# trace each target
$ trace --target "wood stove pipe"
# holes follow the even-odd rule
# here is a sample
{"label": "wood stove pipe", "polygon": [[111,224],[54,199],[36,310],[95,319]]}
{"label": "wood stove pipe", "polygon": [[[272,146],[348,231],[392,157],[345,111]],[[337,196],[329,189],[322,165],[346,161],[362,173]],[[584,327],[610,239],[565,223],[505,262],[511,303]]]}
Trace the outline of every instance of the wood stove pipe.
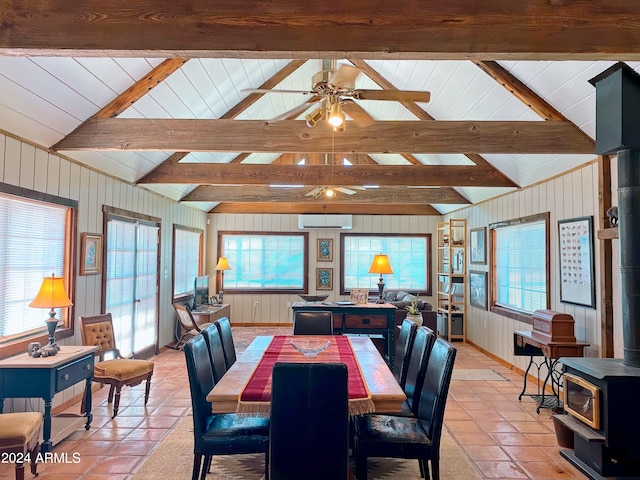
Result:
{"label": "wood stove pipe", "polygon": [[640,367],[640,76],[630,67],[624,63],[620,61],[589,81],[596,87],[596,154],[616,154],[618,162],[618,230],[620,259],[621,291],[621,306],[624,352],[623,365],[631,367]]}

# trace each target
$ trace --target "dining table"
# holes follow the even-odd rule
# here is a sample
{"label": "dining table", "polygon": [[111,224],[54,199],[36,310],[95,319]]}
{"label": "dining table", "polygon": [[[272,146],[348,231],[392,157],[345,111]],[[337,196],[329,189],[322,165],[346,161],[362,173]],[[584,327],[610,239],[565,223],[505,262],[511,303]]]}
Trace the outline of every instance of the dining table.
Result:
{"label": "dining table", "polygon": [[[272,353],[274,348],[286,350],[293,336],[265,336],[256,337],[243,353],[238,356],[236,361],[207,395],[207,400],[211,403],[213,413],[242,413],[245,405],[244,399],[249,385],[253,386],[260,379],[260,370],[265,368],[265,352]],[[355,376],[360,376],[365,386],[371,411],[402,412],[402,403],[406,400],[406,396],[390,369],[369,337],[365,336],[335,336],[338,344],[345,345],[352,354],[356,364]],[[296,355],[287,350],[285,361],[303,362],[308,361],[323,361],[322,352],[315,358],[306,357],[301,353]],[[262,403],[269,400],[268,390]],[[318,336],[318,338],[332,338],[328,336]],[[312,338],[315,336],[304,336],[304,338]]]}

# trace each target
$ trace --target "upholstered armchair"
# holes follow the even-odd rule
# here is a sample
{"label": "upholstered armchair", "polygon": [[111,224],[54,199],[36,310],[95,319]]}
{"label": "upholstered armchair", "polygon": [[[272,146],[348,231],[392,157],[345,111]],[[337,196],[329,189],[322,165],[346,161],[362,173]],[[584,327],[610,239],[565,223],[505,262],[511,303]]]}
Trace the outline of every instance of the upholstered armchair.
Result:
{"label": "upholstered armchair", "polygon": [[[151,379],[154,369],[154,363],[147,360],[124,358],[116,346],[111,313],[101,315],[88,317],[80,317],[83,344],[89,346],[99,346],[94,355],[100,359],[95,365],[93,381],[103,384],[110,385],[108,400],[109,405],[113,402],[113,419],[117,416],[122,386],[135,386],[146,380],[145,400],[143,404],[147,404],[149,396]],[[105,360],[108,355],[114,358]],[[84,411],[84,401],[81,409]]]}

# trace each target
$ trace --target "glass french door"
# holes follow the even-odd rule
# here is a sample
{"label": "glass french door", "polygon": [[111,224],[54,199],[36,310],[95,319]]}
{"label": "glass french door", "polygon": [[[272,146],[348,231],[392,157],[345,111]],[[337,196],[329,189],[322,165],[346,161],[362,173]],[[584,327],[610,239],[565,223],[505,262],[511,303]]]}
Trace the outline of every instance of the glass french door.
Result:
{"label": "glass french door", "polygon": [[147,357],[157,352],[157,344],[158,316],[157,312],[159,275],[158,271],[159,259],[159,224],[109,215],[107,224],[106,257],[106,292],[105,311],[112,313],[116,343],[123,356],[134,354],[140,357]]}

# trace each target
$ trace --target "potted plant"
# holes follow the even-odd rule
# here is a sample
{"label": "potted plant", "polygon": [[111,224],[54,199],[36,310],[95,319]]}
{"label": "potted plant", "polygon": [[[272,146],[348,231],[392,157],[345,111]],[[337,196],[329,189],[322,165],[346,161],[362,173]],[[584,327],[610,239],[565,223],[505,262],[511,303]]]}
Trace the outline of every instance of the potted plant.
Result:
{"label": "potted plant", "polygon": [[423,322],[422,314],[419,308],[418,309],[418,304],[419,300],[417,296],[412,298],[409,304],[405,307],[407,314],[406,318],[410,319],[419,326],[421,326]]}

